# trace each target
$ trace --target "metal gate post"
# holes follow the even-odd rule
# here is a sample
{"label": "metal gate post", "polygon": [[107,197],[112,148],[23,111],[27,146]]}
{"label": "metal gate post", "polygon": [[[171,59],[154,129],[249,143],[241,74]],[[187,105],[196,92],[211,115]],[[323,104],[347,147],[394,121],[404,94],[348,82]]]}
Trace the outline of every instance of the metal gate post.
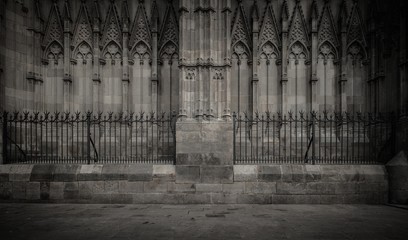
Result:
{"label": "metal gate post", "polygon": [[7,149],[7,138],[8,140],[7,133],[7,124],[8,114],[5,110],[3,113],[2,125],[3,129],[2,138],[3,142],[2,143],[2,154],[3,160],[0,164],[4,164],[8,162]]}
{"label": "metal gate post", "polygon": [[87,161],[89,165],[90,163],[90,148],[91,132],[91,112],[87,112],[86,120],[87,122]]}

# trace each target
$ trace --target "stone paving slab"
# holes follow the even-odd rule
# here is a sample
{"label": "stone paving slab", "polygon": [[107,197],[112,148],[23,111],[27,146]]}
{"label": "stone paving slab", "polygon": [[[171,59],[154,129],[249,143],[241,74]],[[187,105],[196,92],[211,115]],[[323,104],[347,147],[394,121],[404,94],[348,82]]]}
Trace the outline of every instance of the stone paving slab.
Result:
{"label": "stone paving slab", "polygon": [[0,204],[0,231],[2,240],[15,239],[140,239],[148,240],[153,239],[255,239],[259,240],[266,239],[326,239],[408,239],[408,210],[384,205],[239,205],[130,205],[112,204],[108,205],[92,204]]}

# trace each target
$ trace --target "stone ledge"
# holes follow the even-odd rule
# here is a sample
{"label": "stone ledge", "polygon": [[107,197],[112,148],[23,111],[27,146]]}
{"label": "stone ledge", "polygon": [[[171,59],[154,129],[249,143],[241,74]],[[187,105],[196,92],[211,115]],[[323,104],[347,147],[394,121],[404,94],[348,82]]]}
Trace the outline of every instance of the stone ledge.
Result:
{"label": "stone ledge", "polygon": [[[169,203],[173,204],[216,203],[258,203],[263,204],[280,203],[386,203],[388,198],[388,182],[384,166],[302,165],[242,165],[230,166],[144,165],[0,165],[0,201],[26,202],[87,203]],[[404,200],[408,194],[404,188],[393,192],[393,198]]]}

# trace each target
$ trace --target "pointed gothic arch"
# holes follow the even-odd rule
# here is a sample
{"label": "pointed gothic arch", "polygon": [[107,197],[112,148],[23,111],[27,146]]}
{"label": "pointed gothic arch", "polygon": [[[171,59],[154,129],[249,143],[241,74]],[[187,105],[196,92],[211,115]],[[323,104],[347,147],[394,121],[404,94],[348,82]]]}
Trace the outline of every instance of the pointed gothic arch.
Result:
{"label": "pointed gothic arch", "polygon": [[130,37],[129,44],[131,56],[134,58],[145,59],[150,57],[152,53],[151,48],[151,32],[149,26],[150,26],[144,6],[144,2],[140,2],[137,9],[136,13],[130,33]]}
{"label": "pointed gothic arch", "polygon": [[103,50],[102,52],[102,56],[114,59],[122,57],[122,48],[120,47],[122,42],[122,34],[120,21],[114,1],[111,1],[106,17],[104,25],[102,38],[101,45]]}
{"label": "pointed gothic arch", "polygon": [[42,47],[44,51],[43,56],[44,59],[52,59],[56,60],[63,57],[63,29],[60,15],[58,7],[56,3],[54,3],[51,8],[49,14],[46,27],[44,37],[42,41]]}
{"label": "pointed gothic arch", "polygon": [[240,56],[244,56],[243,53],[249,59],[251,56],[251,48],[249,47],[251,44],[251,38],[249,32],[249,28],[248,23],[242,3],[240,3],[237,7],[236,11],[235,11],[232,29],[231,42],[232,49],[233,54],[237,54],[235,55],[241,58]]}
{"label": "pointed gothic arch", "polygon": [[309,52],[308,48],[309,44],[309,35],[302,8],[299,1],[296,1],[296,5],[294,7],[289,27],[289,32],[288,36],[289,44],[288,50],[289,57],[294,56],[304,57],[305,59],[309,59]]}
{"label": "pointed gothic arch", "polygon": [[55,60],[62,59],[63,57],[63,46],[59,41],[55,40],[51,42],[46,47],[44,53],[44,59],[49,59]]}
{"label": "pointed gothic arch", "polygon": [[73,57],[77,59],[84,59],[82,60],[88,59],[88,60],[92,59],[92,49],[90,44],[86,41],[83,41],[79,43],[78,44],[74,51],[73,52]]}
{"label": "pointed gothic arch", "polygon": [[[265,10],[261,27],[260,31],[260,35],[259,39],[260,39],[258,48],[259,50],[260,58],[263,53],[266,57],[270,51],[269,46],[273,49],[273,53],[269,53],[269,56],[271,56],[270,54],[276,55],[276,58],[279,58],[280,54],[279,46],[281,45],[280,34],[275,15],[270,1],[265,9]],[[268,47],[268,51],[267,49],[264,50],[265,47]]]}

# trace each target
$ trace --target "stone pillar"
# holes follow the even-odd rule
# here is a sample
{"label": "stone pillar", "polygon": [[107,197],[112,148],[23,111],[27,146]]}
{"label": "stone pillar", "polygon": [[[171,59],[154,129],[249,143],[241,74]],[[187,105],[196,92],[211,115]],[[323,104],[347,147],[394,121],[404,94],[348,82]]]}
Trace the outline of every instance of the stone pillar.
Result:
{"label": "stone pillar", "polygon": [[[319,109],[317,101],[317,70],[318,40],[317,36],[318,30],[318,24],[317,26],[318,19],[318,15],[317,10],[316,3],[314,0],[312,6],[311,27],[311,31],[312,37],[311,39],[312,43],[311,56],[311,76],[310,80],[311,90],[311,108],[309,108],[313,111],[319,111]],[[325,94],[326,96],[326,93],[322,93]]]}
{"label": "stone pillar", "polygon": [[[128,95],[129,83],[129,60],[128,62],[129,56],[128,42],[129,32],[129,19],[126,17],[123,17],[122,22],[123,26],[122,49],[123,49],[122,62],[123,67],[122,70],[122,110],[124,112],[128,112],[129,110],[129,105],[128,107],[129,99]],[[125,16],[125,11],[124,13],[125,8],[123,6],[122,11],[122,15]],[[126,2],[122,3],[126,5]]]}
{"label": "stone pillar", "polygon": [[400,48],[399,50],[400,56],[400,108],[401,112],[407,114],[408,108],[408,95],[407,64],[408,63],[407,58],[407,21],[406,15],[407,7],[407,2],[403,0],[400,0]]}
{"label": "stone pillar", "polygon": [[343,8],[340,19],[341,29],[340,42],[341,40],[341,68],[339,80],[340,94],[340,111],[345,112],[343,111],[347,111],[347,107],[346,90],[345,88],[347,80],[347,67],[346,69],[347,63],[347,17],[346,13],[345,4],[343,3],[342,9]]}
{"label": "stone pillar", "polygon": [[282,99],[282,108],[281,110],[283,114],[287,114],[287,80],[288,82],[287,73],[287,68],[288,58],[287,54],[288,48],[287,50],[288,44],[288,13],[287,4],[286,0],[285,0],[282,6],[281,20],[282,22],[282,35],[281,33],[282,41],[282,62],[281,67],[282,65],[281,87],[282,93],[281,91]]}
{"label": "stone pillar", "polygon": [[230,119],[231,117],[231,61],[231,11],[231,0],[224,0],[224,7],[222,11],[224,13],[223,26],[224,31],[222,33],[225,37],[223,53],[224,53],[225,78],[225,85],[224,89],[225,99],[225,106],[223,112],[223,119]]}
{"label": "stone pillar", "polygon": [[151,100],[151,108],[152,112],[156,112],[157,114],[158,108],[158,20],[159,22],[156,1],[154,1],[152,7],[152,17],[151,15],[152,21],[151,25],[152,41],[152,57],[151,78],[151,85],[152,89]]}
{"label": "stone pillar", "polygon": [[253,45],[252,47],[253,51],[252,58],[253,56],[252,63],[252,113],[255,115],[259,108],[258,87],[258,81],[259,81],[257,72],[258,68],[258,44],[259,26],[258,19],[259,21],[258,10],[257,1],[255,0],[254,3],[252,11],[252,41]]}
{"label": "stone pillar", "polygon": [[[71,34],[72,36],[71,29],[71,20],[69,12],[69,7],[66,5],[64,10],[66,11],[64,18],[64,66],[63,89],[63,110],[66,112],[70,111],[70,94],[72,81],[71,68]],[[69,4],[67,0],[65,4]]]}
{"label": "stone pillar", "polygon": [[[209,106],[210,99],[204,99],[211,95],[209,84],[212,78],[208,70],[215,66],[219,68],[229,69],[230,29],[230,0],[223,1],[224,4],[210,4],[204,1],[187,1],[180,1],[181,18],[180,23],[180,48],[182,73],[180,75],[180,105],[181,113],[176,125],[176,182],[181,183],[195,182],[200,183],[232,183],[233,179],[232,167],[233,163],[233,125],[230,119],[229,102],[230,104],[229,74],[224,78],[225,84],[222,89],[226,102],[223,115],[219,114],[215,115],[205,114],[204,106]],[[188,84],[196,80],[201,86],[196,85],[193,93],[187,89],[183,90],[183,83]],[[214,12],[223,11],[223,17],[217,19],[209,17],[214,7]],[[218,45],[213,42],[222,43],[223,51],[210,51],[211,46]],[[219,23],[223,23],[223,28],[210,30],[208,26],[215,26]],[[184,114],[184,103],[196,105],[195,109],[187,106]],[[190,99],[192,94],[196,95],[194,102]],[[190,48],[195,49],[195,54],[190,54]],[[191,23],[196,28],[189,28]],[[185,21],[185,17],[192,20]],[[198,39],[191,43],[191,39]]]}
{"label": "stone pillar", "polygon": [[[94,17],[93,32],[93,75],[92,82],[93,80],[92,89],[92,110],[93,112],[97,112],[101,110],[103,111],[103,109],[100,109],[100,105],[99,96],[101,80],[100,77],[100,50],[99,46],[100,28],[100,21],[99,14],[95,14],[97,15]],[[95,8],[94,11],[98,11]]]}

